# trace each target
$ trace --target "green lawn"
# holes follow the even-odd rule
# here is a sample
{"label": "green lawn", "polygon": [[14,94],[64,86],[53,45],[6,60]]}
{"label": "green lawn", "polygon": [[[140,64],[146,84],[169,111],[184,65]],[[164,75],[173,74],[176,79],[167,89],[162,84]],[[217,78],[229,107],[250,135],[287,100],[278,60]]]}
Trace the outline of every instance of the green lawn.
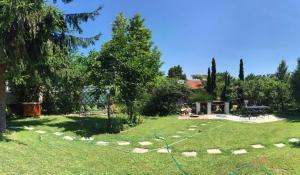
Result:
{"label": "green lawn", "polygon": [[[164,174],[181,174],[170,154],[158,154],[154,149],[162,147],[164,142],[155,140],[155,135],[165,137],[168,143],[171,144],[172,154],[183,170],[190,174],[218,175],[231,174],[300,174],[300,146],[289,144],[288,139],[292,137],[300,138],[300,121],[286,121],[263,124],[247,124],[225,121],[191,120],[185,121],[179,120],[175,117],[145,119],[143,124],[119,134],[101,134],[101,124],[104,120],[99,117],[80,118],[76,117],[65,117],[59,116],[40,119],[28,119],[16,120],[9,122],[9,127],[17,127],[8,136],[9,141],[0,141],[0,162],[1,170],[0,174],[112,174]],[[138,141],[152,141],[153,145],[143,147],[150,149],[150,153],[142,154],[131,153],[132,149],[139,146]],[[76,141],[64,141],[62,137],[51,134],[57,131],[63,132],[65,136],[76,136]],[[207,155],[206,150],[211,148],[219,148],[224,152],[220,155]],[[245,148],[249,153],[242,155],[232,155],[231,151],[240,148]],[[194,158],[188,158],[181,155],[185,151],[195,151],[199,154]],[[96,141],[88,142],[80,141],[81,136],[93,136]],[[118,146],[115,141],[131,141],[131,146]],[[106,141],[111,142],[110,146],[98,146],[94,144],[98,141]],[[250,144],[262,144],[267,147],[259,150],[251,148]],[[272,145],[279,142],[287,144],[285,148],[277,148]],[[33,132],[22,129],[25,125],[34,127]],[[192,125],[198,125],[197,131],[186,130]],[[37,134],[35,130],[45,130],[47,134]],[[172,135],[181,135],[181,138],[173,138]],[[178,134],[177,131],[183,131],[183,134]],[[204,123],[208,125],[200,125]]]}

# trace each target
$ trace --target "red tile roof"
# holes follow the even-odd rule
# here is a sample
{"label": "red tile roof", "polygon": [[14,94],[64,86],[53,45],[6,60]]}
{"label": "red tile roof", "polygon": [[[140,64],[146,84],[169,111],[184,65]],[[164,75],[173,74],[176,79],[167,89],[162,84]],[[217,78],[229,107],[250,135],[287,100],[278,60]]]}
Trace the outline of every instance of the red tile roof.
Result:
{"label": "red tile roof", "polygon": [[193,90],[202,89],[203,88],[203,84],[201,80],[186,80],[185,82],[188,87]]}

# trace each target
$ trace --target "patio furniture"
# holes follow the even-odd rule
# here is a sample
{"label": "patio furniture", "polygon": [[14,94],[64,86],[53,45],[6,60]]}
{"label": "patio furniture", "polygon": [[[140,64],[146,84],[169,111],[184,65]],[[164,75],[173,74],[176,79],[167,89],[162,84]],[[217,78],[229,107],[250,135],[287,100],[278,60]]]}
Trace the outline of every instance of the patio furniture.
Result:
{"label": "patio furniture", "polygon": [[244,108],[246,116],[250,117],[249,118],[250,121],[250,118],[254,116],[255,117],[257,117],[259,115],[263,115],[267,113],[270,108],[269,106],[258,106],[254,105],[256,106],[247,106]]}

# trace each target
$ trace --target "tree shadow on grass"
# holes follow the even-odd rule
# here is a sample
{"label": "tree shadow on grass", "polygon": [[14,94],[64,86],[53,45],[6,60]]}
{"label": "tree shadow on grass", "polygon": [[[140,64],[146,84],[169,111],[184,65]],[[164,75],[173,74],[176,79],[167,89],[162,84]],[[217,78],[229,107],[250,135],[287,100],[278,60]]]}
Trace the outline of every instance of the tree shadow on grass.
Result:
{"label": "tree shadow on grass", "polygon": [[286,111],[283,113],[276,114],[277,117],[283,118],[290,122],[300,122],[300,110],[298,109],[296,110],[290,110]]}
{"label": "tree shadow on grass", "polygon": [[112,130],[108,130],[108,120],[107,118],[97,117],[80,117],[68,116],[67,118],[71,119],[71,121],[59,122],[61,123],[46,124],[47,126],[54,127],[63,128],[65,132],[66,131],[74,132],[74,133],[83,137],[90,137],[94,135],[108,133],[118,133],[123,130],[123,126],[126,122],[121,118],[112,118],[112,126],[113,126]]}
{"label": "tree shadow on grass", "polygon": [[25,126],[35,126],[44,125],[54,120],[50,118],[42,118],[44,119],[40,119],[24,120],[20,120],[10,119],[7,123],[7,128],[10,130],[16,131],[16,132],[25,130],[24,127]]}
{"label": "tree shadow on grass", "polygon": [[297,143],[291,143],[292,147],[295,148],[300,148],[300,142],[295,142]]}

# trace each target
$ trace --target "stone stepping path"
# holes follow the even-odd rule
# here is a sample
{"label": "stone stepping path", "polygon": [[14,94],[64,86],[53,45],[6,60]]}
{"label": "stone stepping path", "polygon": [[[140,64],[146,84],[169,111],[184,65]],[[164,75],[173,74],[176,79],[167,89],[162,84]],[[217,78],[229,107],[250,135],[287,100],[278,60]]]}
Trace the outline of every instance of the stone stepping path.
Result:
{"label": "stone stepping path", "polygon": [[238,150],[234,150],[232,153],[235,155],[246,154],[247,152],[248,151],[244,149],[240,149]]}
{"label": "stone stepping path", "polygon": [[29,127],[25,126],[24,129],[27,130],[31,131],[35,129],[33,127]]}
{"label": "stone stepping path", "polygon": [[139,142],[140,145],[145,146],[152,145],[154,143],[147,141],[143,141],[145,142]]}
{"label": "stone stepping path", "polygon": [[64,134],[60,132],[54,132],[56,133],[52,133],[57,136],[62,136]]}
{"label": "stone stepping path", "polygon": [[262,149],[266,147],[260,144],[255,144],[250,146],[255,149]]}
{"label": "stone stepping path", "polygon": [[173,135],[172,138],[181,138],[181,136],[179,135]]}
{"label": "stone stepping path", "polygon": [[186,157],[196,157],[197,156],[197,152],[191,151],[193,152],[182,152],[182,155]]}
{"label": "stone stepping path", "polygon": [[[149,152],[149,149],[141,148],[134,148],[132,151],[133,153],[142,154]],[[157,150],[157,153],[163,154],[167,154],[172,152],[172,150],[171,149],[163,148],[158,148],[160,149],[155,149],[152,151]],[[182,156],[189,157],[195,157],[197,156],[197,152],[193,151],[188,151],[190,152],[181,152]],[[246,149],[237,149],[239,150],[233,150],[231,154],[238,155],[244,154],[248,153]],[[210,154],[222,154],[222,151],[219,149],[207,149],[207,153]],[[120,146],[126,146],[131,144],[130,142],[126,141],[117,141],[116,144]],[[255,149],[261,149],[265,148],[265,146],[261,144],[252,144],[251,147]],[[95,145],[102,146],[107,146],[111,143],[104,141],[99,141],[95,143],[97,144]],[[152,145],[153,143],[149,141],[141,141],[143,142],[138,142],[141,146],[145,146]],[[300,143],[300,140],[297,138],[290,138],[288,141],[291,143]],[[75,140],[75,137],[68,136],[64,136],[63,139],[68,141],[72,141]],[[91,137],[83,137],[79,140],[84,141],[92,141],[95,139]],[[284,143],[277,143],[273,145],[278,148],[282,148],[286,146]],[[194,125],[193,125],[188,128],[189,131],[195,131],[198,126]],[[35,129],[32,127],[25,126],[24,129],[31,131]],[[57,136],[61,136],[65,134],[61,132],[59,132],[52,133]],[[48,133],[45,131],[41,130],[37,130],[36,133],[43,134]],[[165,139],[164,137],[154,138],[155,141],[161,141]],[[173,135],[172,138],[179,138],[183,136],[177,135]],[[176,133],[180,134],[184,133],[184,131],[177,131]],[[200,125],[208,125],[204,123]]]}
{"label": "stone stepping path", "polygon": [[278,143],[273,145],[278,148],[282,148],[286,146],[285,145],[284,143]]}
{"label": "stone stepping path", "polygon": [[165,148],[161,148],[157,150],[158,153],[165,154],[173,152],[169,149],[169,150]]}
{"label": "stone stepping path", "polygon": [[200,125],[205,126],[208,125],[204,123]]}
{"label": "stone stepping path", "polygon": [[130,142],[124,141],[119,141],[116,143],[120,146],[125,146],[130,145]]}
{"label": "stone stepping path", "polygon": [[64,136],[63,139],[68,141],[72,141],[76,138],[69,136]]}
{"label": "stone stepping path", "polygon": [[140,148],[134,148],[132,152],[134,153],[141,154],[147,153],[149,150],[148,149]]}
{"label": "stone stepping path", "polygon": [[47,131],[38,130],[34,132],[41,134],[45,134],[46,132]]}
{"label": "stone stepping path", "polygon": [[208,149],[207,152],[209,154],[221,154],[222,153],[220,149]]}
{"label": "stone stepping path", "polygon": [[91,137],[83,137],[79,140],[84,141],[93,141],[95,139]]}
{"label": "stone stepping path", "polygon": [[289,142],[292,143],[299,143],[300,141],[300,140],[296,138],[293,138],[289,139]]}
{"label": "stone stepping path", "polygon": [[109,142],[102,141],[98,141],[96,144],[96,145],[101,146],[108,146],[109,144]]}

